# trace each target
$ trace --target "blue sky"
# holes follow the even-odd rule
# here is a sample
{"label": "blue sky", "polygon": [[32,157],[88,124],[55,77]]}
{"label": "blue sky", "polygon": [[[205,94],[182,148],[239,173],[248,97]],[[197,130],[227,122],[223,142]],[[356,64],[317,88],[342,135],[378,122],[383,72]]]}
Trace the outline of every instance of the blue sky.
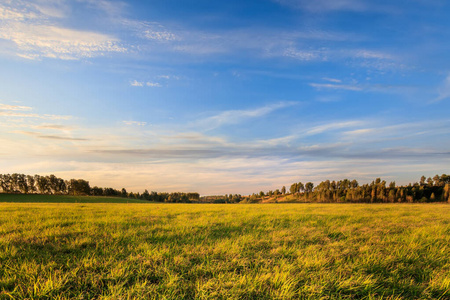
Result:
{"label": "blue sky", "polygon": [[82,178],[90,181],[91,185],[108,186],[142,192],[145,188],[157,191],[197,191],[202,194],[249,193],[274,189],[296,182],[349,179],[365,183],[379,177],[402,184],[417,181],[421,175],[431,176],[450,172],[450,18],[450,3],[442,0],[376,1],[353,0],[181,1],[167,0],[139,1],[75,0],[0,0],[0,173],[54,174],[63,178]]}

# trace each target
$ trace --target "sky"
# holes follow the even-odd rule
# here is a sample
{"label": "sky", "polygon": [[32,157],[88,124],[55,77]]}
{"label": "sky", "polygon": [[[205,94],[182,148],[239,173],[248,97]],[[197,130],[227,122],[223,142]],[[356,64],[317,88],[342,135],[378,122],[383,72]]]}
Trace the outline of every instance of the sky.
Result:
{"label": "sky", "polygon": [[378,177],[401,184],[418,181],[422,175],[431,176],[450,172],[450,2],[443,0],[315,0],[263,0],[255,1],[159,0],[137,1],[80,0],[0,0],[0,173],[53,174],[64,179],[83,178],[93,186],[124,188],[130,191],[198,192],[202,195],[241,194],[272,190],[301,181],[318,183],[323,180],[357,179],[360,183],[368,183]]}

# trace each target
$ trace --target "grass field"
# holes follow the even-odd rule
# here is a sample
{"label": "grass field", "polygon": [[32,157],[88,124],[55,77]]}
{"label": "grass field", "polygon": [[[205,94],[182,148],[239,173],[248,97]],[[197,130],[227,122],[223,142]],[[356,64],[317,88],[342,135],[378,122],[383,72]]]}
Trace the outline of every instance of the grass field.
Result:
{"label": "grass field", "polygon": [[0,203],[0,299],[195,299],[450,299],[450,204],[394,205],[278,204],[238,205],[189,204],[112,204]]}
{"label": "grass field", "polygon": [[144,200],[132,199],[117,197],[93,196],[79,196],[57,195],[30,194],[12,194],[0,193],[0,202],[30,203],[148,203],[150,202]]}

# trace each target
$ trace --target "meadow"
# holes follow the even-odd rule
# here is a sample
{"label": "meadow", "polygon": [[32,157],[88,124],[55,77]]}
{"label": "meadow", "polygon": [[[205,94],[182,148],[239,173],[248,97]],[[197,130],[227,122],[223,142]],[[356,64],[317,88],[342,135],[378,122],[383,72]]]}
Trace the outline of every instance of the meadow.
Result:
{"label": "meadow", "polygon": [[88,196],[90,197],[82,196],[60,195],[32,194],[14,194],[0,193],[0,202],[29,203],[143,203],[148,204],[149,202],[144,200],[124,198],[118,197],[96,196]]}
{"label": "meadow", "polygon": [[0,299],[280,299],[450,299],[450,205],[442,204],[185,204],[81,203],[0,203]]}

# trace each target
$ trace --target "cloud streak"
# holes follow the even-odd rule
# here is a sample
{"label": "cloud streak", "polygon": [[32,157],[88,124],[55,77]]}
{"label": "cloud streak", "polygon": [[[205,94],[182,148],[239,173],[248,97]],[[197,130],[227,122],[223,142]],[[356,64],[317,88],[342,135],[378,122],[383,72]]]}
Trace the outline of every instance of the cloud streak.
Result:
{"label": "cloud streak", "polygon": [[345,11],[355,11],[360,12],[368,10],[372,8],[366,1],[360,0],[317,0],[313,1],[303,0],[274,0],[279,4],[290,7],[294,9],[300,9],[309,11],[317,13],[322,12]]}
{"label": "cloud streak", "polygon": [[142,82],[135,80],[134,80],[130,82],[130,85],[134,87],[145,87],[143,86],[152,87],[161,87],[163,86],[159,83],[157,82]]}
{"label": "cloud streak", "polygon": [[320,89],[324,89],[343,90],[356,91],[360,91],[364,90],[359,86],[355,85],[353,85],[335,84],[327,83],[309,83],[310,86],[320,90]]}
{"label": "cloud streak", "polygon": [[437,97],[430,102],[433,103],[434,103],[449,99],[450,97],[450,73],[441,84],[441,85],[438,89],[438,97]]}
{"label": "cloud streak", "polygon": [[124,124],[130,126],[136,125],[137,126],[143,126],[147,125],[147,122],[130,121],[129,121],[123,121]]}
{"label": "cloud streak", "polygon": [[37,132],[25,131],[14,131],[14,133],[17,133],[25,135],[32,136],[43,139],[55,140],[68,141],[89,141],[89,139],[85,138],[77,138],[64,136],[56,135],[48,135]]}
{"label": "cloud streak", "polygon": [[66,115],[60,115],[44,114],[42,115],[30,113],[20,113],[8,111],[0,111],[0,116],[9,117],[17,117],[34,118],[52,120],[68,120],[72,118],[72,116]]}
{"label": "cloud streak", "polygon": [[9,111],[27,111],[32,110],[32,108],[27,106],[10,105],[2,104],[0,102],[0,111],[4,110]]}
{"label": "cloud streak", "polygon": [[272,104],[264,106],[259,108],[246,110],[233,110],[225,111],[213,116],[204,119],[196,122],[197,127],[203,128],[207,130],[211,130],[219,127],[225,125],[236,124],[241,123],[253,118],[258,118],[264,116],[273,112],[280,109],[292,106],[299,105],[299,102],[279,102],[281,103]]}

